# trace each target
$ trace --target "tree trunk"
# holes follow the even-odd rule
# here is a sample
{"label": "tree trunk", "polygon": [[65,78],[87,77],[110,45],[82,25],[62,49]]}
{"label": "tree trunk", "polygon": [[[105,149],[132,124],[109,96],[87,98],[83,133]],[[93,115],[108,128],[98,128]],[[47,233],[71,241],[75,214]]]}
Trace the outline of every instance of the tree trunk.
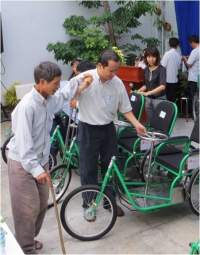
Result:
{"label": "tree trunk", "polygon": [[[107,25],[109,35],[110,41],[114,47],[115,46],[117,45],[116,40],[114,33],[112,21],[110,21],[106,23]],[[109,3],[108,1],[102,1],[102,4],[105,12],[107,12],[111,13]]]}

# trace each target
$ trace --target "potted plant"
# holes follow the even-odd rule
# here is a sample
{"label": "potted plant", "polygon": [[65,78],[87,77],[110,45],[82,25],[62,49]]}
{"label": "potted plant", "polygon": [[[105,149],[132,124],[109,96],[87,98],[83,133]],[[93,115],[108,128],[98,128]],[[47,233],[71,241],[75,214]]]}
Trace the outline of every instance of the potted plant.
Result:
{"label": "potted plant", "polygon": [[18,99],[17,101],[16,90],[15,86],[19,85],[19,82],[14,82],[6,91],[4,95],[5,104],[4,109],[8,115],[9,117],[11,113],[19,101]]}
{"label": "potted plant", "polygon": [[[141,25],[142,25],[139,20],[142,15],[151,14],[155,14],[155,5],[153,2],[143,1],[117,1],[113,2],[107,1],[80,1],[79,4],[90,9],[94,8],[99,9],[100,15],[92,17],[88,19],[82,16],[73,15],[70,17],[65,19],[63,25],[66,34],[70,36],[69,40],[65,42],[49,43],[47,47],[48,51],[52,52],[57,60],[61,60],[66,64],[77,58],[86,59],[95,63],[98,59],[99,54],[105,49],[114,46],[121,48],[126,56],[126,61],[128,65],[134,64],[134,59],[142,50],[139,45],[139,41],[146,44],[145,40],[149,38],[145,38],[141,35],[135,34],[133,36],[129,29],[136,28]],[[120,40],[125,36],[127,37],[127,41],[131,41],[131,43],[124,43]],[[147,44],[143,47],[146,48]]]}
{"label": "potted plant", "polygon": [[[160,11],[155,3],[150,1],[117,1],[113,2],[109,1],[80,1],[79,4],[89,9],[95,8],[99,10],[100,15],[92,17],[88,19],[82,16],[73,15],[70,17],[65,19],[63,26],[66,34],[70,36],[69,40],[65,42],[49,43],[47,47],[48,51],[52,52],[57,60],[61,60],[66,64],[70,63],[72,60],[77,58],[86,59],[96,64],[100,53],[104,50],[114,46],[123,50],[127,66],[122,65],[119,71],[118,75],[124,82],[129,92],[130,89],[128,85],[131,82],[139,84],[143,81],[143,71],[139,68],[133,67],[135,57],[145,48],[149,46],[149,41],[152,42],[152,38],[145,38],[139,34],[132,34],[129,30],[142,25],[139,20],[142,15],[150,14],[150,15],[154,14],[159,15]],[[125,43],[121,39],[125,36],[130,43]],[[158,43],[159,39],[153,38],[153,41]],[[143,48],[140,47],[141,43],[145,44]]]}

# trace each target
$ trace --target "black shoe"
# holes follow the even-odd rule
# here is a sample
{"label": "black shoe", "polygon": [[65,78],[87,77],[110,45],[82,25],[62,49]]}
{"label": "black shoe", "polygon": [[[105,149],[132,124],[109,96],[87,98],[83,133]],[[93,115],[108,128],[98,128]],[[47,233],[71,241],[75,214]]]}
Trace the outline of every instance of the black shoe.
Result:
{"label": "black shoe", "polygon": [[[117,205],[117,216],[119,217],[123,217],[125,214],[121,207]],[[111,209],[110,204],[105,205],[105,203],[103,207],[105,207],[103,208],[111,212]]]}
{"label": "black shoe", "polygon": [[117,216],[119,217],[123,217],[125,214],[121,207],[117,205]]}

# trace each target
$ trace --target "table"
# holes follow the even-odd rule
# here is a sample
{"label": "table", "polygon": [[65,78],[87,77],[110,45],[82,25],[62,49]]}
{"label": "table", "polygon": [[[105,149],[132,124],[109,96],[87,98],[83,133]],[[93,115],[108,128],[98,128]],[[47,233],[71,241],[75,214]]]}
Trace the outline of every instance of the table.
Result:
{"label": "table", "polygon": [[6,232],[5,237],[6,241],[5,242],[5,247],[3,250],[0,246],[0,254],[3,255],[12,255],[10,254],[17,255],[22,255],[24,254],[21,248],[17,242],[14,236],[9,228],[5,222],[3,223],[0,224],[0,225],[4,230]]}

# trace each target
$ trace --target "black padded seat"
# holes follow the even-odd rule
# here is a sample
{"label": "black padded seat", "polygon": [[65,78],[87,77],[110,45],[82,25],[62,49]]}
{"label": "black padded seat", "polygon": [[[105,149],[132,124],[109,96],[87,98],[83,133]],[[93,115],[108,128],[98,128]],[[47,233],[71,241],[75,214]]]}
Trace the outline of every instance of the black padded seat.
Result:
{"label": "black padded seat", "polygon": [[173,120],[175,115],[175,108],[173,103],[169,101],[165,100],[164,100],[158,104],[151,119],[150,120],[150,126],[155,130],[160,130],[158,131],[165,134],[169,134],[169,131]]}
{"label": "black padded seat", "polygon": [[169,154],[164,155],[160,155],[156,158],[156,162],[157,162],[169,168],[171,168],[178,171],[179,169],[179,167],[180,163],[184,156],[182,152],[181,153]]}
{"label": "black padded seat", "polygon": [[169,155],[178,153],[182,153],[183,154],[181,149],[178,148],[173,145],[169,145],[171,144],[164,146],[161,150],[159,154],[162,155]]}
{"label": "black padded seat", "polygon": [[138,137],[139,136],[136,136],[132,138],[128,137],[129,138],[121,138],[118,140],[118,144],[120,145],[130,152],[134,151],[133,150],[133,145]]}
{"label": "black padded seat", "polygon": [[131,105],[132,107],[132,111],[136,118],[138,119],[139,115],[142,105],[142,95],[138,94],[139,93],[132,92],[129,98],[130,100]]}
{"label": "black padded seat", "polygon": [[119,140],[125,138],[133,138],[137,137],[137,133],[135,129],[131,128],[125,128],[127,129],[123,130],[119,136],[120,137]]}

